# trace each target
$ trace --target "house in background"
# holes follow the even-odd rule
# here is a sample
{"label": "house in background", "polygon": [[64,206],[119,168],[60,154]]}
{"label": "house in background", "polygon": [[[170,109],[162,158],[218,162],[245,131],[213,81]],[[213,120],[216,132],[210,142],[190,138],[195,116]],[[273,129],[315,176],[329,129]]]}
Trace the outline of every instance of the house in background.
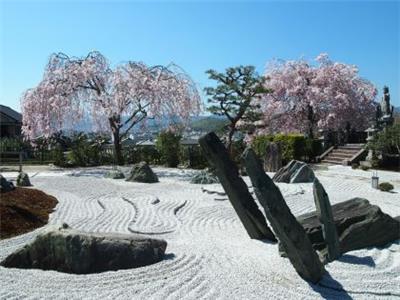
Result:
{"label": "house in background", "polygon": [[10,137],[12,138],[21,136],[22,116],[20,113],[14,110],[7,106],[1,105],[0,106],[0,136],[1,138],[6,137]]}

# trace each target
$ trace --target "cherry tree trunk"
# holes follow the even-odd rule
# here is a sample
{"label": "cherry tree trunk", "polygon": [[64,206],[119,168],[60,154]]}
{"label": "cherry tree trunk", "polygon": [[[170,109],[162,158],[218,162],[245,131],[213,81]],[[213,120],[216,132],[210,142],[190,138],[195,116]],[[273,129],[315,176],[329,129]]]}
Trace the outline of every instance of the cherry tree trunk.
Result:
{"label": "cherry tree trunk", "polygon": [[118,127],[114,125],[112,121],[110,119],[110,124],[112,131],[114,147],[114,156],[115,162],[119,165],[123,165],[124,161],[122,153],[122,148],[120,136],[120,131]]}

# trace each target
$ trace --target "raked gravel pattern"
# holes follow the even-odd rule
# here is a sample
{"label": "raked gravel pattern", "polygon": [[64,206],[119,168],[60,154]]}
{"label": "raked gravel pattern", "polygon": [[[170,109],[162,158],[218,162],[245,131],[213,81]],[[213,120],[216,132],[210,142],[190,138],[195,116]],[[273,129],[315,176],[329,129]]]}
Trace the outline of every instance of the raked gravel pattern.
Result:
{"label": "raked gravel pattern", "polygon": [[[165,260],[156,264],[140,268],[86,275],[67,274],[53,271],[10,269],[0,267],[0,299],[7,299],[322,299],[400,299],[400,240],[381,248],[364,249],[347,253],[338,260],[326,266],[328,273],[318,285],[308,284],[299,277],[288,260],[279,256],[277,244],[249,239],[229,201],[215,201],[224,197],[202,192],[202,188],[222,192],[220,184],[204,185],[189,184],[190,177],[197,171],[160,168],[154,168],[160,179],[160,184],[142,184],[101,178],[108,168],[31,172],[33,186],[57,197],[60,202],[50,217],[50,224],[68,223],[73,228],[95,232],[113,232],[143,234],[167,240],[168,244]],[[381,173],[382,178],[395,184],[395,193],[385,193],[370,188],[369,173],[339,166],[317,171],[317,175],[330,197],[331,203],[336,203],[355,197],[363,197],[380,206],[383,211],[393,216],[400,216],[400,173],[385,172]],[[311,184],[282,184],[278,185],[293,213],[297,215],[314,210]],[[0,241],[0,260],[32,240],[44,228],[13,238]],[[3,173],[8,178],[12,178],[16,173]]]}

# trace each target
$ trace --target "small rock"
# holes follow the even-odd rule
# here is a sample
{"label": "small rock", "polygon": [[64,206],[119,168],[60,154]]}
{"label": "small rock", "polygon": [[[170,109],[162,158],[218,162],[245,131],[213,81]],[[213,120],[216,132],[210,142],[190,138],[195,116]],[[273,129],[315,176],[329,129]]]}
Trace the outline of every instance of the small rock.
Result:
{"label": "small rock", "polygon": [[290,183],[298,183],[313,182],[315,178],[315,175],[312,169],[306,164],[304,164],[291,176]]}
{"label": "small rock", "polygon": [[24,172],[20,172],[17,178],[16,182],[17,186],[32,186],[32,183],[31,185],[30,180],[28,174]]}
{"label": "small rock", "polygon": [[3,193],[11,191],[15,189],[15,188],[12,182],[5,180],[7,179],[0,174],[0,192]]}
{"label": "small rock", "polygon": [[153,204],[154,205],[159,203],[160,201],[157,197],[156,199],[152,200],[151,204]]}
{"label": "small rock", "polygon": [[135,182],[150,183],[154,183],[159,182],[157,175],[153,172],[149,165],[145,162],[141,162],[139,163],[134,165],[130,173],[130,175],[126,180],[126,181]]}
{"label": "small rock", "polygon": [[276,173],[273,177],[273,181],[278,182],[290,183],[313,182],[315,178],[315,175],[312,169],[305,163],[300,161],[292,160],[285,166],[280,169]]}
{"label": "small rock", "polygon": [[125,176],[123,172],[119,170],[111,170],[107,172],[104,176],[105,178],[116,179],[121,179],[125,178]]}

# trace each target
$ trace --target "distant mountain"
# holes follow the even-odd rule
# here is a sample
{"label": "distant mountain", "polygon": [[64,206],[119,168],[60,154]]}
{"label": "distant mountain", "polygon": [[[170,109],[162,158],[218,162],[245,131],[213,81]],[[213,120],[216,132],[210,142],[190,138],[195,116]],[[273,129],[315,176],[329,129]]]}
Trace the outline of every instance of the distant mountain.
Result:
{"label": "distant mountain", "polygon": [[191,129],[198,131],[208,132],[213,131],[219,132],[227,123],[226,119],[222,117],[212,116],[200,116],[198,117],[192,118],[190,125]]}
{"label": "distant mountain", "polygon": [[394,107],[394,113],[395,113],[399,114],[400,112],[400,106],[398,107]]}

